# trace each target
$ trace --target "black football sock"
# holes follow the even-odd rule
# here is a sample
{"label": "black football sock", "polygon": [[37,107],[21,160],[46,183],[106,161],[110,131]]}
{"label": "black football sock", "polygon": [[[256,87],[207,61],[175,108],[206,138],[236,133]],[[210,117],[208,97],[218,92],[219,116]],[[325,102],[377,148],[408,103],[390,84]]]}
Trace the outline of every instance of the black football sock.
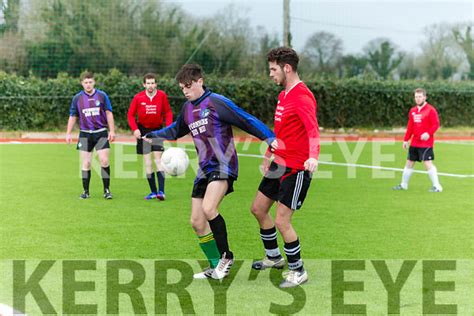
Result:
{"label": "black football sock", "polygon": [[151,192],[156,193],[157,193],[156,183],[155,180],[155,176],[153,172],[150,174],[148,174],[146,175],[147,179]]}
{"label": "black football sock", "polygon": [[83,188],[85,192],[89,192],[89,186],[91,175],[91,170],[82,170],[82,180]]}
{"label": "black football sock", "polygon": [[233,259],[233,253],[230,251],[227,238],[227,233],[225,221],[223,217],[219,213],[215,218],[209,221],[210,227],[214,236],[217,246],[221,256],[225,253],[225,257],[229,259]]}
{"label": "black football sock", "polygon": [[110,182],[110,166],[106,167],[102,167],[101,170],[101,174],[103,183],[104,191],[109,190]]}
{"label": "black football sock", "polygon": [[260,235],[265,248],[266,256],[270,259],[277,259],[281,258],[281,254],[279,249],[278,247],[277,238],[277,234],[275,226],[269,229],[264,229],[260,228]]}
{"label": "black football sock", "polygon": [[162,171],[158,171],[156,172],[158,180],[159,190],[160,191],[164,193],[165,191],[165,181],[164,172]]}
{"label": "black football sock", "polygon": [[284,250],[287,257],[288,263],[288,268],[291,270],[303,271],[303,262],[301,259],[301,255],[299,239],[296,239],[298,240],[288,243],[285,242]]}

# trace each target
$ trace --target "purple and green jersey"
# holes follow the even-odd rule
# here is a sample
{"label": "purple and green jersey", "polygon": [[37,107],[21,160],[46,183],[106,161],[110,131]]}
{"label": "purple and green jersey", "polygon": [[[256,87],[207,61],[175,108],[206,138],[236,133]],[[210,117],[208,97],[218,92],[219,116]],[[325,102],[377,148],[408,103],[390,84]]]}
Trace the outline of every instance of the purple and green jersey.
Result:
{"label": "purple and green jersey", "polygon": [[275,139],[274,133],[264,124],[259,120],[234,104],[231,100],[223,96],[212,92],[206,89],[203,95],[198,99],[194,101],[187,101],[183,106],[180,113],[175,121],[169,126],[160,130],[151,132],[148,136],[171,140],[175,140],[188,134],[191,133],[199,159],[199,165],[200,169],[197,178],[201,178],[206,175],[212,172],[219,172],[237,179],[238,173],[238,161],[233,138],[232,126],[235,126],[269,144]]}
{"label": "purple and green jersey", "polygon": [[74,116],[79,117],[79,122],[80,130],[87,131],[93,131],[103,129],[108,127],[106,111],[112,112],[111,104],[108,96],[105,92],[95,88],[95,92],[91,95],[87,94],[85,91],[81,91],[73,97],[70,109],[70,116]]}

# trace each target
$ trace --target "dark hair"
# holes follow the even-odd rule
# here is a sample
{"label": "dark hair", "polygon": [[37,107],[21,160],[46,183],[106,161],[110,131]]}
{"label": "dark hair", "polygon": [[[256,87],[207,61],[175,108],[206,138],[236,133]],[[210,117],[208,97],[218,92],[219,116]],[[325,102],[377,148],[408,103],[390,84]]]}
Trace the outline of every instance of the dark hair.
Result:
{"label": "dark hair", "polygon": [[202,78],[204,79],[204,74],[203,70],[201,66],[197,64],[186,64],[181,67],[181,68],[176,75],[175,79],[179,83],[186,85],[190,84],[194,81],[197,81]]}
{"label": "dark hair", "polygon": [[81,74],[80,79],[81,82],[86,79],[94,79],[94,74],[92,72],[86,71]]}
{"label": "dark hair", "polygon": [[148,73],[144,75],[143,79],[143,83],[146,83],[146,80],[149,79],[155,79],[156,82],[156,75],[153,73]]}
{"label": "dark hair", "polygon": [[279,66],[283,68],[285,64],[289,64],[296,73],[299,61],[299,58],[297,54],[292,48],[284,47],[279,47],[273,49],[268,52],[267,57],[267,61],[270,62],[276,62]]}

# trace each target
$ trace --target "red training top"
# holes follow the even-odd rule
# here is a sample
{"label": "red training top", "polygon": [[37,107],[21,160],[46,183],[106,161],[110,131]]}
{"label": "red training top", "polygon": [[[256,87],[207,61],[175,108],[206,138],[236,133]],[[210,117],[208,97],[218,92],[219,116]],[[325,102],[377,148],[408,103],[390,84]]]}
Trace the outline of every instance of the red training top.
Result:
{"label": "red training top", "polygon": [[[138,123],[144,127],[150,129],[157,129],[162,127],[164,117],[166,121],[166,126],[172,125],[173,116],[166,93],[161,90],[157,90],[157,92],[153,98],[148,97],[145,89],[143,91],[135,95],[130,105],[128,112],[128,122],[132,132],[138,129]],[[136,120],[136,116],[138,113],[138,120]]]}
{"label": "red training top", "polygon": [[[433,147],[434,143],[434,134],[440,126],[437,110],[431,105],[426,103],[420,108],[417,106],[412,107],[409,112],[409,118],[406,133],[404,137],[404,141],[409,141],[411,137],[411,146],[416,147],[423,147],[421,148]],[[430,135],[429,139],[425,141],[421,139],[421,135],[426,132]]]}
{"label": "red training top", "polygon": [[317,110],[317,105],[316,100],[313,94],[303,82],[299,82],[287,92],[284,90],[279,94],[278,101],[274,117],[274,129],[278,143],[278,149],[274,150],[275,159],[275,163],[291,168],[300,170],[304,170],[304,163],[309,157],[317,159],[320,151],[319,130],[316,114]]}

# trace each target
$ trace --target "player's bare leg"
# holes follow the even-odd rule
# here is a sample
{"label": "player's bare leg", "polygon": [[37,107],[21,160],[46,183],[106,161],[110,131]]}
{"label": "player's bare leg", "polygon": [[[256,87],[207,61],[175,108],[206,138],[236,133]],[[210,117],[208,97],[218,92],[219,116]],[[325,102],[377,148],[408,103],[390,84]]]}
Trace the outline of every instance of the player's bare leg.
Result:
{"label": "player's bare leg", "polygon": [[283,238],[285,243],[284,250],[287,257],[288,265],[290,271],[284,275],[284,279],[280,285],[281,288],[294,287],[306,282],[308,278],[307,272],[303,269],[303,261],[301,260],[299,239],[291,223],[291,219],[293,215],[293,211],[285,205],[279,202],[277,205],[275,223]]}
{"label": "player's bare leg", "polygon": [[210,230],[209,224],[205,215],[202,208],[203,199],[199,198],[192,198],[192,207],[190,221],[191,226],[198,236],[202,235],[206,235],[210,233],[211,233],[211,228]]}
{"label": "player's bare leg", "polygon": [[91,170],[92,152],[82,151],[80,151],[81,162],[81,166],[82,170]]}
{"label": "player's bare leg", "polygon": [[252,214],[254,215],[262,229],[268,229],[274,227],[275,225],[272,218],[269,213],[270,209],[274,202],[273,200],[269,198],[259,191],[258,191],[256,196],[252,204],[251,209]]}
{"label": "player's bare leg", "polygon": [[277,228],[280,232],[285,242],[288,243],[297,240],[297,235],[291,223],[291,219],[293,214],[293,211],[285,205],[281,203],[277,203],[276,215],[275,220],[275,224]]}

